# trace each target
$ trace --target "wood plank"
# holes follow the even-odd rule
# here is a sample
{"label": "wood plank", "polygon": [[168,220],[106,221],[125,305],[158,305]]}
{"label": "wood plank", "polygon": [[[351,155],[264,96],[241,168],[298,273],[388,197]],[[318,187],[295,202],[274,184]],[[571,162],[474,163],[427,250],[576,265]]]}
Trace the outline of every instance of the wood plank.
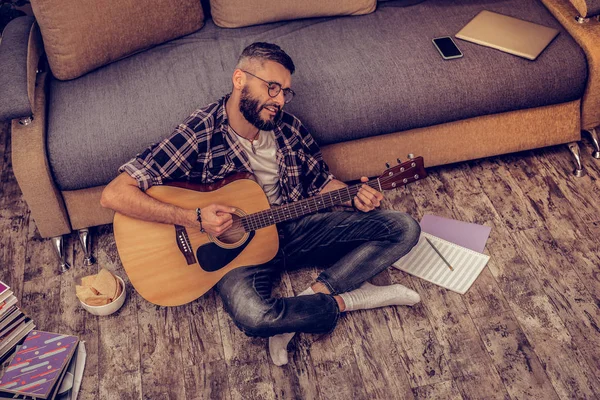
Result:
{"label": "wood plank", "polygon": [[[308,349],[319,387],[321,398],[332,399],[342,399],[353,398],[362,399],[367,398],[366,390],[354,351],[348,318],[351,317],[350,313],[346,315],[342,314],[333,333],[319,335],[303,334],[299,337],[308,341],[300,343]],[[311,268],[305,268],[301,270],[288,272],[294,293],[302,292],[314,282],[321,269]]]}
{"label": "wood plank", "polygon": [[[503,386],[508,382],[504,380],[500,383],[497,371],[502,360],[491,358],[487,351],[476,339],[479,335],[478,319],[494,315],[500,311],[508,311],[508,304],[488,267],[479,277],[461,303],[458,298],[454,298],[457,294],[448,292],[446,298],[436,299],[442,305],[432,307],[436,312],[450,308],[449,315],[438,314],[437,318],[446,324],[449,340],[456,340],[456,335],[463,336],[465,343],[472,343],[473,349],[466,348],[462,350],[467,356],[461,354],[460,350],[464,343],[458,344],[458,352],[452,348],[457,346],[450,343],[451,351],[458,354],[448,355],[450,364],[455,365],[452,371],[455,377],[462,372],[467,372],[465,377],[458,379],[458,385],[465,397],[485,397],[485,391],[477,387],[478,375],[487,375],[485,371],[492,371],[492,379],[487,390],[501,397],[508,397],[508,392],[516,392],[516,388]],[[431,188],[415,194],[417,188],[413,188],[413,195],[421,207],[426,210],[432,206],[457,219],[492,226],[499,221],[487,195],[482,189],[475,175],[466,165],[462,164],[434,172],[427,181]],[[447,199],[432,199],[427,193],[443,191],[449,194]],[[473,353],[471,363],[477,360],[482,366],[455,364],[469,359],[469,352]],[[462,317],[465,321],[458,332],[452,332],[457,329],[450,322]],[[466,219],[460,212],[465,210],[470,210]],[[525,380],[534,380],[533,376],[526,376]],[[496,230],[492,229],[491,238],[496,235]],[[433,285],[427,284],[422,287],[427,288]],[[507,318],[509,314],[500,314]],[[463,306],[465,311],[459,312]],[[498,392],[496,388],[502,388]],[[448,301],[452,302],[445,306]]]}
{"label": "wood plank", "polygon": [[[569,333],[550,299],[538,282],[529,264],[519,253],[520,244],[512,238],[510,233],[503,225],[500,217],[486,197],[457,200],[462,206],[456,210],[461,219],[482,223],[489,223],[493,228],[486,250],[497,259],[504,261],[490,265],[490,270],[498,283],[518,322],[546,370],[547,375],[561,398],[568,398],[574,395],[592,397],[596,395],[597,380],[589,371],[581,353],[573,344]],[[532,179],[534,173],[525,163],[523,171]],[[531,189],[522,187],[524,193],[530,196]],[[561,198],[554,190],[553,196]],[[513,176],[521,185],[521,179]],[[529,379],[538,379],[530,374]],[[518,167],[511,167],[511,173]],[[507,156],[511,161],[516,159]],[[444,170],[441,174],[448,173]]]}
{"label": "wood plank", "polygon": [[[42,238],[33,220],[31,219],[28,225],[27,234],[26,255],[24,269],[24,281],[39,279],[49,279],[59,277],[60,273],[59,262],[51,240]],[[76,242],[77,238],[73,235],[64,235],[64,251],[67,257],[67,262],[72,266],[72,258],[73,246]]]}
{"label": "wood plank", "polygon": [[[387,320],[390,332],[402,354],[403,363],[412,387],[432,385],[452,378],[447,362],[446,355],[447,351],[439,342],[422,303],[412,307],[383,308]],[[386,192],[385,198],[382,204],[382,208],[395,210],[407,213],[417,220],[421,219],[423,215],[407,186],[394,191]],[[415,290],[415,286],[410,275],[391,267],[373,279],[373,284],[384,285],[398,283]],[[422,182],[417,182],[410,186],[421,187],[426,184]],[[441,207],[436,211],[441,211]]]}
{"label": "wood plank", "polygon": [[178,321],[180,332],[180,341],[184,372],[186,399],[192,399],[230,399],[227,366],[224,360],[223,346],[221,338],[216,306],[216,293],[212,290],[199,299],[180,307],[175,308],[175,315]]}
{"label": "wood plank", "polygon": [[251,338],[247,336],[237,328],[229,315],[225,311],[220,297],[216,295],[216,305],[224,353],[224,358],[227,364],[229,390],[232,399],[256,398],[261,399],[274,399],[275,395],[268,357],[267,343],[264,338]]}
{"label": "wood plank", "polygon": [[28,227],[30,223],[30,213],[24,201],[12,170],[11,157],[11,145],[9,123],[0,123],[0,230],[2,237],[0,244],[0,266],[3,266],[1,279],[12,288],[13,293],[19,301],[22,299],[25,262],[25,250],[27,239]]}
{"label": "wood plank", "polygon": [[[574,212],[568,213],[558,208],[559,213],[551,212],[549,207],[541,207],[544,212],[548,211],[544,219],[547,227],[559,248],[566,256],[570,265],[578,265],[575,270],[598,303],[600,303],[600,275],[597,267],[600,263],[600,245],[592,231],[593,221],[600,219],[600,206],[597,200],[600,196],[600,174],[592,168],[588,168],[588,174],[580,178],[574,177],[570,172],[571,154],[565,149],[553,147],[542,152],[536,157],[538,169],[544,172],[549,179],[555,182],[569,203],[569,208]],[[590,164],[596,161],[590,158]]]}
{"label": "wood plank", "polygon": [[574,163],[574,159],[566,145],[548,147],[538,150],[534,153],[537,165],[541,166],[547,176],[551,177],[553,181],[564,195],[571,205],[571,209],[576,210],[579,218],[586,223],[596,221],[600,215],[600,204],[597,200],[600,196],[600,183],[595,175],[595,170],[591,167],[595,160],[591,157],[584,157],[583,162],[587,174],[579,178],[573,175]]}
{"label": "wood plank", "polygon": [[178,314],[176,307],[160,307],[140,298],[137,305],[137,313],[139,328],[139,334],[142,386],[144,390],[144,396],[150,398],[173,399],[186,398],[185,392],[184,371],[179,334]]}
{"label": "wood plank", "polygon": [[459,294],[451,292],[445,289],[422,280],[415,280],[415,285],[424,300],[429,318],[436,330],[436,334],[441,343],[448,349],[448,362],[450,370],[463,396],[467,398],[490,399],[504,399],[508,398],[507,392],[483,344],[480,336]]}
{"label": "wood plank", "polygon": [[[27,228],[27,240],[25,250],[25,261],[22,305],[36,324],[37,329],[53,332],[58,332],[61,324],[60,300],[61,284],[61,277],[57,265],[56,255],[49,241],[42,239],[31,220]],[[66,241],[65,246],[65,251],[67,262],[72,263],[73,251],[71,241]]]}
{"label": "wood plank", "polygon": [[592,373],[596,375],[596,379],[600,382],[600,365],[600,309],[596,304],[570,263],[561,253],[556,251],[557,246],[547,229],[539,228],[513,234],[522,245],[520,250],[534,270],[545,291],[553,302],[560,316],[565,323],[573,338],[574,343],[580,350],[588,364]]}
{"label": "wood plank", "polygon": [[[590,293],[594,296],[596,303],[600,304],[600,274],[597,267],[600,263],[600,242],[596,241],[597,236],[593,231],[594,224],[585,222],[580,218],[578,209],[574,207],[569,198],[560,188],[558,181],[568,179],[564,177],[560,178],[557,172],[550,173],[538,159],[532,156],[522,160],[515,160],[510,157],[510,161],[521,168],[512,168],[511,173],[519,181],[533,205],[535,204],[543,218],[544,224],[554,239],[559,249],[567,258],[569,265],[577,266],[574,270],[579,276]],[[594,193],[588,192],[585,196],[594,197]],[[581,190],[589,190],[584,186]],[[565,153],[564,157],[571,157]]]}
{"label": "wood plank", "polygon": [[[430,321],[423,302],[411,307],[387,307],[383,309],[386,317],[391,334],[397,346],[400,350],[403,363],[411,384],[413,388],[432,385],[453,379],[448,364],[448,349],[441,344]],[[415,291],[415,284],[410,276],[401,271],[392,268],[386,272],[390,283],[399,283]],[[378,285],[388,284],[382,278],[382,274],[372,281]]]}
{"label": "wood plank", "polygon": [[142,392],[140,349],[140,340],[138,330],[139,323],[138,319],[137,304],[141,300],[131,285],[121,265],[117,253],[111,226],[103,226],[95,229],[96,235],[96,255],[98,266],[103,267],[123,278],[126,284],[127,298],[122,308],[112,315],[102,317],[98,317],[98,331],[99,335],[98,356],[99,371],[98,375],[99,387],[99,399],[139,399],[143,397],[143,393],[152,393],[152,388],[145,388]]}
{"label": "wood plank", "polygon": [[496,210],[502,217],[502,221],[509,231],[530,229],[530,228],[542,226],[543,222],[539,215],[531,205],[527,197],[516,181],[504,166],[503,158],[498,157],[491,157],[491,158],[472,161],[467,164],[483,191],[490,200]]}
{"label": "wood plank", "polygon": [[505,313],[478,318],[475,322],[483,339],[485,345],[494,362],[511,398],[552,399],[558,399],[558,395],[550,383],[542,365],[529,342],[518,324],[511,311]]}
{"label": "wood plank", "polygon": [[[318,386],[317,374],[309,353],[312,335],[300,334],[295,335],[288,346],[288,351],[289,363],[282,367],[278,367],[269,360],[271,375],[274,381],[274,390],[277,398],[288,399],[288,398],[299,399],[311,399],[322,398]],[[281,276],[281,283],[275,282],[273,296],[293,296],[307,288],[312,280],[311,275],[311,270],[296,270],[293,279],[288,272],[283,272]],[[292,279],[296,282],[297,292],[294,292],[294,285]]]}
{"label": "wood plank", "polygon": [[451,381],[445,381],[425,386],[418,387],[413,389],[413,392],[415,399],[419,399],[427,400],[431,399],[442,400],[455,400],[464,399],[454,381],[450,380]]}
{"label": "wood plank", "polygon": [[223,360],[219,360],[196,365],[195,368],[185,368],[185,381],[186,399],[200,400],[209,399],[230,399],[231,397],[229,386],[227,363]]}
{"label": "wood plank", "polygon": [[[577,179],[568,176],[568,166],[563,163],[571,158],[567,150],[553,154],[553,159],[559,159],[563,164],[542,162],[545,156],[530,152],[524,153],[522,157],[512,156],[503,156],[494,169],[494,176],[513,177],[511,187],[522,188],[514,191],[524,195],[526,199],[525,203],[533,206],[540,217],[541,226],[547,226],[560,249],[569,259],[570,264],[579,266],[576,271],[580,276],[588,289],[596,299],[600,299],[600,276],[596,266],[600,264],[600,243],[594,240],[595,236],[591,231],[594,223],[583,223],[579,217],[567,195],[560,188],[559,181]],[[505,208],[519,208],[524,206],[520,195],[503,198],[493,195],[494,187],[484,182],[490,177],[486,176],[486,180],[479,180],[494,206],[499,212],[504,222]],[[591,196],[589,185],[582,181],[583,185],[575,190],[583,192],[577,196]],[[485,160],[480,163],[485,165],[491,161]],[[478,169],[471,166],[473,170],[479,174]],[[549,174],[548,167],[554,172]],[[558,182],[555,184],[548,184],[548,182]]]}
{"label": "wood plank", "polygon": [[519,324],[545,369],[550,381],[561,398],[585,397],[592,398],[596,395],[593,388],[596,384],[581,354],[573,344],[569,333],[551,301],[540,285],[528,262],[519,253],[520,244],[513,239],[508,232],[497,226],[498,235],[493,236],[488,244],[489,252],[504,262],[494,264],[495,268],[491,270],[500,286]]}
{"label": "wood plank", "polygon": [[78,336],[80,340],[85,342],[86,352],[86,363],[82,383],[78,397],[82,399],[95,399],[99,398],[98,372],[101,367],[98,362],[99,330],[98,317],[87,312],[81,305],[76,295],[75,286],[80,284],[81,277],[97,273],[99,268],[97,263],[88,267],[83,267],[84,252],[79,245],[74,245],[73,250],[73,267],[61,275],[60,302],[61,316],[59,332]]}
{"label": "wood plank", "polygon": [[356,311],[349,314],[349,333],[350,337],[367,396],[367,398],[388,399],[397,396],[403,399],[413,399],[412,389],[405,368],[401,352],[396,345],[387,323],[387,316],[383,309],[372,310]]}
{"label": "wood plank", "polygon": [[60,325],[60,292],[61,280],[59,276],[47,278],[38,278],[24,282],[22,300],[20,303],[21,308],[34,322],[37,329],[52,332],[58,332]]}

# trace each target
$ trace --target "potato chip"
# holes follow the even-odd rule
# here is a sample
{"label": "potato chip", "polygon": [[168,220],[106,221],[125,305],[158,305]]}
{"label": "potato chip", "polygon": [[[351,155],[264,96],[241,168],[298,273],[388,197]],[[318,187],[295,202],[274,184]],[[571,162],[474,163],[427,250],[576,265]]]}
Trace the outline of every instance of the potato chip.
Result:
{"label": "potato chip", "polygon": [[103,268],[98,274],[93,283],[92,287],[98,291],[101,295],[105,295],[109,297],[113,296],[116,292],[116,280],[113,275],[107,270]]}
{"label": "potato chip", "polygon": [[110,301],[109,297],[106,295],[95,295],[89,297],[85,299],[85,303],[91,306],[100,306],[108,304]]}
{"label": "potato chip", "polygon": [[86,302],[86,299],[99,295],[96,293],[94,293],[90,287],[78,286],[76,286],[76,292],[77,296],[82,302]]}
{"label": "potato chip", "polygon": [[94,285],[93,284],[97,276],[97,274],[92,275],[86,276],[81,279],[81,285],[90,287]]}

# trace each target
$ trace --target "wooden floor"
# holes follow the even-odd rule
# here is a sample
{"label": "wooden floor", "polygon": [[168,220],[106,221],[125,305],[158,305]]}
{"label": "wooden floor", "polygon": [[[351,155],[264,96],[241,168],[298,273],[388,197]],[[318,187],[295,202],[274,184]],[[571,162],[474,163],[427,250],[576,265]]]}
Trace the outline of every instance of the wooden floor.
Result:
{"label": "wooden floor", "polygon": [[[235,327],[214,292],[190,304],[174,308],[158,308],[140,298],[129,287],[127,304],[115,315],[101,318],[90,315],[78,305],[74,289],[77,279],[105,267],[126,278],[117,255],[111,226],[94,228],[94,252],[99,262],[92,267],[82,267],[82,252],[74,234],[67,241],[68,259],[75,267],[60,276],[50,242],[40,238],[13,175],[10,160],[10,138],[4,125],[0,135],[0,279],[12,286],[25,309],[40,329],[78,335],[86,341],[88,358],[81,399],[410,399],[591,399],[600,397],[600,163],[589,156],[589,142],[583,149],[588,175],[578,179],[571,176],[571,156],[565,146],[429,169],[430,177],[389,195],[384,207],[406,211],[419,220],[426,212],[493,227],[485,252],[492,258],[469,292],[462,296],[390,268],[373,280],[380,285],[401,282],[421,294],[422,302],[413,308],[403,307],[356,312],[345,315],[332,335],[299,335],[291,342],[291,363],[281,369],[270,363],[265,340],[247,338]],[[305,289],[317,274],[316,269],[284,274],[275,292],[291,296]]]}

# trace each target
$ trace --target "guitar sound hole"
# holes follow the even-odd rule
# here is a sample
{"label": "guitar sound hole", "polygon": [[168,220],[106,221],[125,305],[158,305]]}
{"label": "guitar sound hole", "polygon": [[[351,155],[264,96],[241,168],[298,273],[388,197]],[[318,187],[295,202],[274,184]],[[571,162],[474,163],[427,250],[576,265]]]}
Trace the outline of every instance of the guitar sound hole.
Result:
{"label": "guitar sound hole", "polygon": [[232,245],[237,243],[241,241],[246,233],[241,223],[241,217],[233,213],[233,223],[232,227],[218,237],[218,241],[228,245]]}

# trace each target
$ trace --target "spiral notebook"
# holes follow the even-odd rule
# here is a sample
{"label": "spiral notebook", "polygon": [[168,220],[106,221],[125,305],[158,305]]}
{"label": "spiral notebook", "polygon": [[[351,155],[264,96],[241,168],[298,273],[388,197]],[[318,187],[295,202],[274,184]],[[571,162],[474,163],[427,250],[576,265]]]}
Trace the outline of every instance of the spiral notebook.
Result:
{"label": "spiral notebook", "polygon": [[[408,254],[393,264],[393,266],[405,272],[430,282],[461,294],[466,293],[489,261],[489,256],[466,248],[424,232],[422,232],[418,243]],[[454,270],[450,270],[441,258],[429,244],[425,238],[429,238],[444,257],[452,266]]]}

